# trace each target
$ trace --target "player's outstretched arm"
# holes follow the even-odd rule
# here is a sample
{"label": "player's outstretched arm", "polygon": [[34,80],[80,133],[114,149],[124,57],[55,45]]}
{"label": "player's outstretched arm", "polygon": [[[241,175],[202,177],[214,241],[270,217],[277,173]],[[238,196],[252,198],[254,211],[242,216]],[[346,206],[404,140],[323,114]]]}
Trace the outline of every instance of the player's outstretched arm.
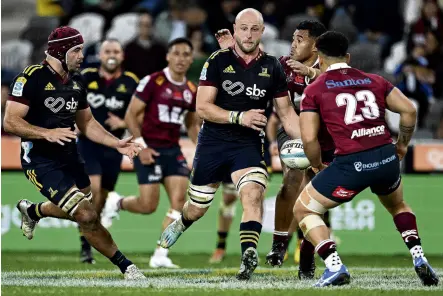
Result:
{"label": "player's outstretched arm", "polygon": [[408,145],[411,139],[415,129],[417,117],[417,112],[415,107],[413,104],[398,88],[394,87],[386,98],[387,109],[400,115],[400,124],[399,131],[398,140],[396,144],[397,148],[397,152],[401,161],[406,153]]}
{"label": "player's outstretched arm", "polygon": [[277,113],[281,121],[286,133],[293,139],[300,139],[300,133],[299,118],[295,112],[289,97],[288,95],[282,97],[274,98],[274,105]]}
{"label": "player's outstretched arm", "polygon": [[188,136],[192,141],[195,144],[197,144],[198,138],[198,134],[200,130],[201,122],[201,120],[197,114],[197,112],[188,112],[185,119],[185,124],[187,131]]}
{"label": "player's outstretched arm", "polygon": [[63,146],[65,142],[70,142],[76,138],[76,133],[69,128],[46,129],[30,124],[24,119],[28,112],[29,106],[13,101],[7,101],[3,126],[6,132],[16,135],[22,138],[31,139],[44,139],[50,142],[55,142]]}
{"label": "player's outstretched arm", "polygon": [[109,147],[117,149],[120,153],[126,155],[131,158],[133,158],[138,155],[142,148],[140,144],[131,142],[133,137],[129,137],[121,140],[117,138],[110,133],[100,124],[95,120],[89,107],[84,109],[76,111],[76,123],[79,129],[86,137],[95,142]]}
{"label": "player's outstretched arm", "polygon": [[300,122],[301,136],[304,148],[305,153],[310,162],[312,168],[318,170],[322,168],[321,149],[318,139],[318,133],[320,126],[320,115],[316,112],[301,112],[300,117]]}
{"label": "player's outstretched arm", "polygon": [[210,86],[199,86],[197,93],[196,109],[199,116],[203,119],[212,122],[224,124],[238,124],[258,131],[262,131],[266,125],[267,119],[264,115],[264,110],[254,109],[245,112],[235,111],[228,111],[215,105],[215,100],[217,93],[217,88]]}

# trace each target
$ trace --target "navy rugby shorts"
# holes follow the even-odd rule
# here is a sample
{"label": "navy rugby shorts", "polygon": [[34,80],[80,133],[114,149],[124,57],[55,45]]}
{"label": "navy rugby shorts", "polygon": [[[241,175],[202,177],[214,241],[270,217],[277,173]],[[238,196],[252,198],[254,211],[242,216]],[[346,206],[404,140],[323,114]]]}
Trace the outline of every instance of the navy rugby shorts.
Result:
{"label": "navy rugby shorts", "polygon": [[368,150],[347,155],[337,155],[332,163],[326,168],[314,177],[312,184],[314,188],[324,196],[336,202],[342,203],[352,200],[354,196],[369,187],[374,194],[379,195],[387,195],[393,192],[400,186],[401,180],[399,161],[394,144],[388,144]]}

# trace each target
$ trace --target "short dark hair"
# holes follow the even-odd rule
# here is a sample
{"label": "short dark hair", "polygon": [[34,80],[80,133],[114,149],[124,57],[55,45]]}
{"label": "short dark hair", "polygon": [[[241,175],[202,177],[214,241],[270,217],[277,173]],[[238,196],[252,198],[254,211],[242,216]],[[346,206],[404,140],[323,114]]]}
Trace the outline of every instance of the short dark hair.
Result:
{"label": "short dark hair", "polygon": [[339,32],[333,31],[328,31],[320,36],[316,41],[316,46],[317,50],[327,56],[334,57],[345,57],[348,52],[349,41],[345,35]]}
{"label": "short dark hair", "polygon": [[303,21],[295,28],[298,30],[307,30],[309,34],[309,36],[313,38],[317,38],[323,34],[327,31],[326,27],[320,22],[315,20],[305,20],[307,21]]}
{"label": "short dark hair", "polygon": [[179,44],[183,44],[183,43],[188,45],[191,49],[192,50],[193,50],[193,46],[190,40],[187,38],[179,37],[181,38],[177,38],[169,42],[167,47],[168,51],[169,52],[171,48],[175,45]]}

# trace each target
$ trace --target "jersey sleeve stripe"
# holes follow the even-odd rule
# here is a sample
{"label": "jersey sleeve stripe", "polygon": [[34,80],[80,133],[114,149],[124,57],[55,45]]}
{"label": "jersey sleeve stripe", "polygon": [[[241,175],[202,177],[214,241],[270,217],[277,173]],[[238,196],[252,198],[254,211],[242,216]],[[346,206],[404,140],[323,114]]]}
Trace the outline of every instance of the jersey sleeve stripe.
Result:
{"label": "jersey sleeve stripe", "polygon": [[8,100],[16,102],[29,106],[30,104],[29,100],[23,97],[21,97],[9,96]]}
{"label": "jersey sleeve stripe", "polygon": [[23,71],[23,73],[28,75],[28,76],[32,75],[32,73],[38,69],[40,69],[44,66],[40,65],[32,65],[28,67]]}
{"label": "jersey sleeve stripe", "polygon": [[285,97],[283,96],[288,96],[288,91],[285,91],[277,93],[274,95],[274,98]]}
{"label": "jersey sleeve stripe", "polygon": [[84,74],[90,72],[96,72],[99,70],[96,68],[86,68],[80,72],[82,73],[80,74]]}
{"label": "jersey sleeve stripe", "polygon": [[128,76],[132,78],[137,82],[135,83],[139,83],[139,78],[133,73],[129,71],[125,71],[124,74],[124,75]]}
{"label": "jersey sleeve stripe", "polygon": [[204,81],[200,80],[199,82],[199,86],[212,86],[217,88],[217,84],[213,82],[208,81]]}

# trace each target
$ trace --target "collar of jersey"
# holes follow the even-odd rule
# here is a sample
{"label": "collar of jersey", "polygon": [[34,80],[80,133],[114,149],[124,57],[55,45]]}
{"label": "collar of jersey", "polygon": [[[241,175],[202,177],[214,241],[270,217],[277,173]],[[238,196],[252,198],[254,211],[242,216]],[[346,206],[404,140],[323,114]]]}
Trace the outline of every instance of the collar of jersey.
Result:
{"label": "collar of jersey", "polygon": [[186,82],[186,76],[182,82],[180,82],[173,80],[170,74],[170,72],[169,67],[167,67],[163,69],[163,71],[167,79],[172,83],[176,85],[184,85]]}
{"label": "collar of jersey", "polygon": [[336,63],[331,65],[326,69],[326,73],[328,71],[341,69],[346,68],[352,68],[346,63]]}

